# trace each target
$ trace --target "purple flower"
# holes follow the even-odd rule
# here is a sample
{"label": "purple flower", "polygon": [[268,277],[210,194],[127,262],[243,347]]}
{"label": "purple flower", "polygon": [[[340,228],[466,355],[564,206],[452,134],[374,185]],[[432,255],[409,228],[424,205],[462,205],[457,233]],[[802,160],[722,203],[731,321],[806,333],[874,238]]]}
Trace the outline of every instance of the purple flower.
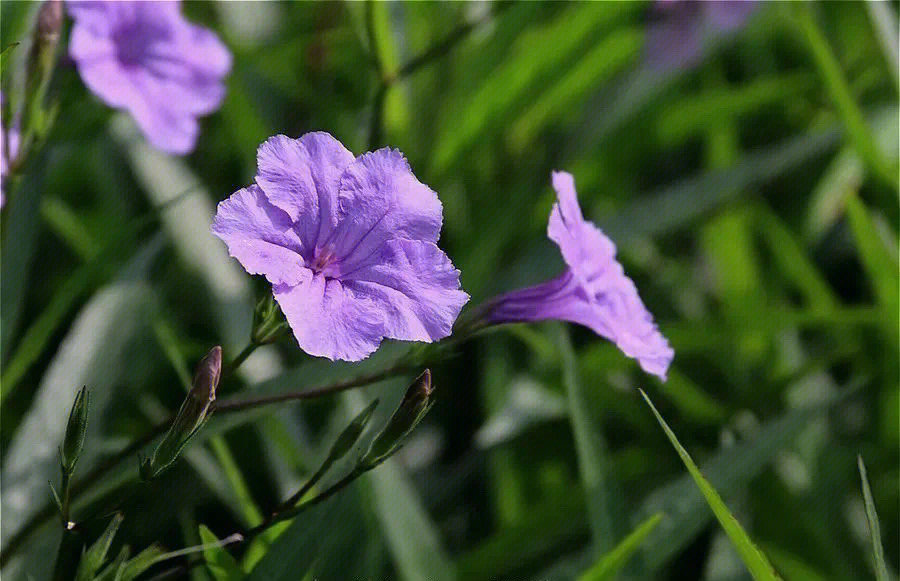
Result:
{"label": "purple flower", "polygon": [[175,154],[186,154],[194,149],[199,130],[197,117],[217,111],[226,93],[223,80],[231,68],[231,54],[212,31],[190,23],[181,15],[179,2],[155,1],[70,1],[66,3],[73,22],[69,51],[85,84],[107,105],[128,111],[151,143],[158,149]]}
{"label": "purple flower", "polygon": [[486,305],[482,320],[490,324],[558,319],[581,324],[613,342],[628,356],[637,359],[644,370],[665,380],[674,352],[660,333],[642,302],[632,281],[625,275],[622,266],[615,260],[616,246],[593,223],[584,220],[577,199],[573,177],[567,172],[553,172],[552,181],[559,202],[553,206],[548,227],[548,235],[559,247],[568,268],[554,279],[532,287],[513,291],[495,298]]}
{"label": "purple flower", "polygon": [[702,54],[703,44],[707,37],[718,34],[729,33],[741,27],[756,8],[758,3],[752,0],[657,0],[654,7],[659,20],[649,28],[647,36],[647,50],[650,63],[654,66],[666,68],[672,67],[686,68],[695,65]]}
{"label": "purple flower", "polygon": [[294,140],[282,135],[270,138],[258,148],[256,184],[240,190],[219,204],[211,230],[227,244],[230,252],[250,274],[265,274],[301,348],[312,355],[353,361],[363,359],[375,350],[383,338],[429,342],[448,336],[468,295],[459,289],[459,272],[436,244],[442,226],[442,208],[435,192],[417,180],[402,153],[386,148],[355,157],[330,135],[319,131]]}
{"label": "purple flower", "polygon": [[[12,165],[17,159],[19,147],[19,130],[17,121],[12,122],[8,127],[0,119],[0,209],[5,205],[5,196],[2,183],[5,179]],[[4,99],[2,93],[0,93],[0,109],[3,108]]]}

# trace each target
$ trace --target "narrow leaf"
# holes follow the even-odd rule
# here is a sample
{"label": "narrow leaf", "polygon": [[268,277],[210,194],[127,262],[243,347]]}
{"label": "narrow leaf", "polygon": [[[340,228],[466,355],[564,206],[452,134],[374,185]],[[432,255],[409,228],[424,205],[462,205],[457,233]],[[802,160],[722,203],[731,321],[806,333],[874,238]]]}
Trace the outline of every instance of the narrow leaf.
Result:
{"label": "narrow leaf", "polygon": [[590,569],[580,577],[578,581],[602,581],[615,579],[616,575],[633,556],[647,537],[664,517],[663,513],[657,513],[645,521],[626,537],[611,551],[606,554]]}
{"label": "narrow leaf", "polygon": [[200,525],[199,532],[201,542],[206,545],[211,545],[203,551],[203,553],[207,568],[216,581],[240,581],[245,577],[239,565],[232,555],[222,546],[214,546],[220,540],[204,525]]}
{"label": "narrow leaf", "polygon": [[124,515],[117,513],[110,522],[106,529],[84,554],[78,566],[75,578],[75,581],[92,581],[94,577],[104,563],[107,553],[120,525],[124,519]]}
{"label": "narrow leaf", "polygon": [[866,515],[872,544],[874,565],[876,576],[877,581],[889,581],[890,579],[885,560],[883,544],[881,537],[880,526],[867,476],[867,472],[862,457],[858,455],[858,466],[861,479],[863,496],[865,501]]}
{"label": "narrow leaf", "polygon": [[609,462],[608,455],[599,420],[589,414],[590,404],[585,395],[578,377],[577,363],[567,330],[563,325],[556,325],[557,343],[562,358],[563,376],[569,407],[569,416],[574,436],[581,478],[587,499],[594,547],[597,556],[604,554],[614,546],[616,536],[611,508],[616,501],[611,493]]}
{"label": "narrow leaf", "polygon": [[691,476],[745,564],[755,580],[775,580],[780,579],[766,557],[753,543],[738,521],[733,517],[728,508],[717,492],[702,474],[687,452],[681,445],[674,434],[644,391],[639,391],[647,403],[688,470]]}

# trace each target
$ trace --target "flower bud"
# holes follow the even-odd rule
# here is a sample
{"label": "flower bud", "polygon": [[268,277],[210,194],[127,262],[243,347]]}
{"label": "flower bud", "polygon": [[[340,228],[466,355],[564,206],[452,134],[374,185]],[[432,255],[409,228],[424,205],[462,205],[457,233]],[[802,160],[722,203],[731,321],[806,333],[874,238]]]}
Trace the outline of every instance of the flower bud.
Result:
{"label": "flower bud", "polygon": [[198,364],[192,386],[181,406],[170,428],[150,458],[143,461],[140,469],[142,479],[149,480],[156,477],[177,460],[186,445],[208,420],[212,412],[212,406],[215,401],[217,389],[221,375],[222,361],[222,348],[216,345]]}
{"label": "flower bud", "polygon": [[251,334],[251,341],[256,345],[264,345],[274,342],[288,327],[281,314],[279,307],[271,293],[268,293],[258,302],[254,311],[253,326]]}
{"label": "flower bud", "polygon": [[48,43],[54,43],[58,42],[63,22],[63,4],[61,0],[45,0],[42,5],[38,14],[36,32],[36,38],[39,42]]}
{"label": "flower bud", "polygon": [[431,405],[431,396],[433,392],[430,370],[426,369],[409,387],[403,399],[383,430],[374,440],[362,463],[370,465],[378,463],[394,453],[403,442],[406,437],[424,417]]}
{"label": "flower bud", "polygon": [[68,475],[72,474],[82,451],[86,432],[90,401],[90,393],[84,385],[77,393],[70,412],[66,428],[63,444],[60,450],[60,462],[63,473]]}
{"label": "flower bud", "polygon": [[57,47],[64,19],[63,10],[63,4],[61,0],[45,0],[39,9],[27,66],[27,90],[30,98],[36,98],[41,90],[48,82],[55,63]]}

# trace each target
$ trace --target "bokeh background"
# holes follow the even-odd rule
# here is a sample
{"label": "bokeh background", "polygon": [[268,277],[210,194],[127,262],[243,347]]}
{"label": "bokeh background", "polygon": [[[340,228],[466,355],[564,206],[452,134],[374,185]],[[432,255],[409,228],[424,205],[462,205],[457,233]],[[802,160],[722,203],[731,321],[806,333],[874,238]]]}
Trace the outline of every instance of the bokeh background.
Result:
{"label": "bokeh background", "polygon": [[[467,342],[434,367],[437,403],[399,456],[364,478],[276,546],[282,560],[312,553],[317,579],[575,579],[643,519],[661,510],[665,516],[623,574],[629,578],[718,580],[750,578],[637,390],[644,389],[758,545],[787,579],[871,579],[874,568],[856,457],[866,462],[889,568],[900,566],[898,518],[898,147],[897,2],[760,3],[743,26],[722,32],[705,23],[693,58],[661,59],[648,41],[672,14],[646,2],[275,3],[193,2],[183,5],[188,17],[215,30],[235,54],[226,100],[217,113],[203,120],[197,151],[184,158],[153,151],[127,116],[112,111],[90,94],[63,53],[50,89],[59,118],[2,210],[2,545],[52,500],[46,481],[58,479],[55,453],[76,388],[87,384],[95,393],[82,474],[178,408],[193,365],[213,344],[223,344],[228,359],[247,343],[253,303],[269,286],[244,272],[208,230],[215,203],[254,179],[256,146],[271,135],[327,130],[357,153],[386,144],[404,151],[418,177],[437,191],[445,208],[441,245],[458,267],[472,306],[499,292],[546,280],[564,267],[545,232],[551,204],[550,171],[558,168],[574,173],[583,210],[618,244],[620,259],[677,353],[667,383],[660,383],[602,339],[582,328],[552,323],[504,328]],[[172,472],[135,495],[123,494],[137,473],[137,460],[126,462],[74,504],[89,538],[103,530],[114,507],[127,517],[114,545],[182,547],[197,543],[200,523],[221,537],[246,528],[298,487],[354,408],[375,398],[396,402],[409,378],[399,378],[348,395],[212,420]],[[257,353],[221,388],[224,395],[295,390],[377,369],[406,346],[388,345],[364,364],[328,363],[308,357],[287,337]],[[52,517],[28,535],[2,573],[12,579],[47,578],[59,533]],[[4,0],[0,6],[2,45],[28,39],[37,4]],[[4,90],[15,94],[24,49],[4,60]],[[599,536],[590,519],[596,506],[613,515],[608,534]],[[580,438],[595,443],[593,458],[577,452]],[[202,565],[188,572],[192,579],[212,579]],[[299,579],[297,568],[272,578]],[[381,76],[399,79],[384,90]]]}

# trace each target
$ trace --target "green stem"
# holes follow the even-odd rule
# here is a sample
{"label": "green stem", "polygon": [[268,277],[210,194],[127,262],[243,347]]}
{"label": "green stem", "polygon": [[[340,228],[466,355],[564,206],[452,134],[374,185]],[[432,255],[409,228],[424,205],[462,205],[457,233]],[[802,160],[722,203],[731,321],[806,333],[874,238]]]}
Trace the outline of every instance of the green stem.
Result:
{"label": "green stem", "polygon": [[897,168],[891,166],[882,154],[868,124],[854,99],[837,60],[823,34],[815,22],[809,5],[796,6],[795,12],[797,22],[825,85],[828,90],[849,135],[861,157],[877,177],[895,190],[899,189]]}
{"label": "green stem", "polygon": [[225,368],[223,375],[228,375],[235,372],[241,365],[260,345],[254,342],[250,342]]}

